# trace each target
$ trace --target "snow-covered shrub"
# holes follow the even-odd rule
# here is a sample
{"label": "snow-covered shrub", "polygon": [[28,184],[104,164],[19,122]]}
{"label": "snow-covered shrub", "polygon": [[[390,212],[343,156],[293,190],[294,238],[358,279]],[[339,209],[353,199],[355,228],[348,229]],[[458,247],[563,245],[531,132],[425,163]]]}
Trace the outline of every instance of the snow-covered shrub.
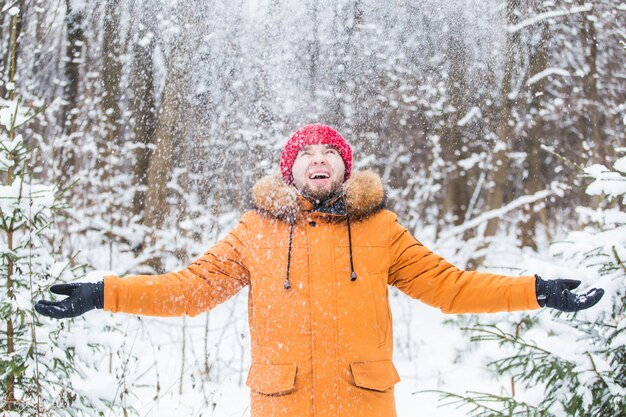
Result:
{"label": "snow-covered shrub", "polygon": [[[510,391],[497,395],[490,393],[468,392],[464,394],[442,393],[446,403],[469,408],[468,415],[480,417],[493,416],[611,416],[626,415],[626,215],[622,208],[626,201],[626,156],[616,161],[611,169],[601,165],[594,165],[584,169],[584,174],[593,181],[585,188],[588,195],[605,197],[606,202],[600,210],[581,206],[577,210],[585,229],[569,233],[568,238],[551,246],[551,255],[556,269],[565,268],[577,275],[566,278],[584,278],[586,282],[605,289],[605,296],[595,307],[573,314],[567,314],[545,309],[522,318],[515,323],[499,322],[488,316],[475,316],[475,322],[463,329],[471,335],[472,342],[497,344],[502,351],[487,365],[502,377],[512,377]],[[528,395],[515,395],[516,387]],[[617,150],[625,154],[626,148]]]}
{"label": "snow-covered shrub", "polygon": [[73,264],[72,257],[63,260],[54,245],[56,234],[53,223],[55,213],[63,208],[60,200],[62,193],[56,186],[40,183],[32,176],[31,155],[20,132],[20,127],[29,122],[37,113],[31,109],[21,105],[20,99],[14,99],[13,85],[8,99],[0,99],[0,390],[0,413],[4,416],[101,415],[108,409],[115,409],[108,401],[89,394],[75,384],[86,371],[93,367],[93,354],[100,346],[92,341],[88,343],[80,337],[74,337],[67,329],[73,326],[80,327],[78,320],[51,320],[38,316],[32,308],[34,300],[41,298],[50,284],[75,280],[82,268]]}
{"label": "snow-covered shrub", "polygon": [[30,174],[29,153],[22,136],[17,133],[18,128],[34,116],[34,112],[20,105],[19,100],[1,100],[0,105],[0,122],[3,128],[0,134],[0,319],[0,384],[3,396],[0,400],[0,410],[7,413],[2,415],[81,415],[81,409],[92,408],[70,381],[71,375],[78,372],[74,348],[62,331],[69,323],[46,320],[45,326],[32,308],[33,300],[40,297],[50,283],[72,280],[77,268],[71,267],[71,260],[57,261],[52,244],[55,232],[51,226],[54,213],[62,207],[59,201],[60,192],[53,186],[38,183]]}

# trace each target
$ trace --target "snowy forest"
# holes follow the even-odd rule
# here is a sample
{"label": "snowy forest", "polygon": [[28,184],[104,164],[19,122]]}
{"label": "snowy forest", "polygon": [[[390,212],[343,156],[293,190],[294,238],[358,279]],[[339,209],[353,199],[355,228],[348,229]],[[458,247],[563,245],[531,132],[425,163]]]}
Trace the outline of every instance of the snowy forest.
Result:
{"label": "snowy forest", "polygon": [[149,318],[95,311],[71,320],[54,320],[35,314],[32,306],[57,282],[100,281],[104,275],[152,274],[181,269],[225,235],[251,205],[250,189],[261,176],[277,170],[280,152],[290,134],[304,124],[320,122],[333,126],[352,144],[356,169],[373,169],[383,178],[388,206],[419,241],[461,268],[582,280],[581,288],[602,287],[607,293],[595,308],[574,314],[539,310],[525,313],[447,316],[390,288],[394,323],[395,363],[403,381],[395,388],[399,416],[624,416],[626,407],[626,3],[619,0],[395,0],[302,0],[0,0],[0,416],[249,416],[247,290],[208,313],[196,317]]}

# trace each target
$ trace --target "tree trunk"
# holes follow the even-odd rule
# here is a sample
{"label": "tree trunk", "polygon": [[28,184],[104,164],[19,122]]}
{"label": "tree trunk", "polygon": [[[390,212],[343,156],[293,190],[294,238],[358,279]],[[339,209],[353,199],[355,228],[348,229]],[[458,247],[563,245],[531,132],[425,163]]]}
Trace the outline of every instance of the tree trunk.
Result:
{"label": "tree trunk", "polygon": [[102,104],[104,115],[104,124],[105,134],[98,147],[98,162],[97,166],[101,171],[102,179],[107,178],[111,173],[111,167],[107,165],[108,158],[116,148],[119,142],[119,130],[121,112],[119,104],[120,94],[120,81],[122,69],[122,63],[120,59],[121,50],[120,33],[120,0],[107,0],[105,7],[104,32],[102,56],[102,75],[103,93]]}
{"label": "tree trunk", "polygon": [[[516,58],[519,47],[519,35],[516,31],[508,34],[506,40],[504,70],[498,102],[499,109],[496,110],[495,131],[496,137],[492,147],[490,170],[487,177],[487,185],[485,189],[489,192],[486,197],[485,210],[493,210],[503,206],[505,202],[506,193],[508,182],[508,157],[509,147],[512,140],[513,130],[511,124],[512,110],[515,104],[514,97],[510,96],[513,92],[513,79],[517,63]],[[507,0],[506,17],[507,26],[513,26],[518,20],[517,14],[520,0]],[[488,238],[495,235],[498,229],[500,219],[498,217],[488,220],[483,237]],[[468,260],[466,267],[470,269],[475,269],[481,266],[485,257],[482,255]]]}
{"label": "tree trunk", "polygon": [[[505,192],[507,187],[508,161],[507,155],[513,132],[510,124],[514,102],[511,96],[513,87],[513,79],[516,63],[516,52],[519,47],[519,34],[515,32],[507,35],[504,69],[499,101],[500,110],[498,116],[496,131],[496,142],[493,149],[491,169],[489,180],[491,185],[490,193],[487,198],[486,209],[491,210],[501,207],[505,201]],[[507,25],[511,26],[518,22],[517,12],[519,5],[519,0],[509,0],[507,6]],[[485,232],[485,236],[494,236],[499,226],[499,218],[489,219]]]}
{"label": "tree trunk", "polygon": [[[27,13],[25,0],[19,0],[13,5],[19,8],[20,12],[15,16],[10,16],[7,12],[7,17],[11,23],[9,25],[10,34],[8,39],[3,69],[6,73],[4,78],[6,80],[15,78],[13,72],[17,67],[17,63],[20,52],[21,35],[24,22],[24,17]],[[10,93],[6,87],[6,83],[2,83],[0,86],[0,97],[5,97]],[[15,18],[15,25],[13,21]]]}
{"label": "tree trunk", "polygon": [[317,99],[316,95],[318,80],[318,65],[320,50],[319,33],[318,35],[319,27],[319,21],[318,0],[310,0],[310,20],[312,27],[312,39],[309,40],[308,45],[309,67],[309,91],[310,99],[315,103]]}
{"label": "tree trunk", "polygon": [[[449,102],[447,107],[453,110],[445,115],[446,123],[441,140],[443,157],[446,162],[446,173],[444,177],[444,192],[443,211],[444,215],[450,214],[455,225],[463,223],[471,195],[468,190],[467,173],[463,172],[457,162],[467,157],[468,150],[464,138],[464,127],[458,125],[459,120],[468,112],[468,88],[466,78],[466,45],[464,41],[464,25],[450,25],[446,47],[446,57],[449,65],[446,86]],[[463,21],[462,13],[455,12],[451,20],[455,22]],[[442,226],[441,221],[438,226]]]}
{"label": "tree trunk", "polygon": [[[534,194],[543,188],[542,173],[542,157],[540,148],[544,121],[541,115],[542,106],[544,98],[542,94],[545,90],[549,78],[545,77],[529,86],[530,105],[528,111],[531,118],[531,123],[525,143],[527,152],[526,165],[526,176],[523,180],[523,188],[526,195]],[[526,206],[524,210],[523,221],[520,226],[522,246],[527,246],[536,251],[537,247],[536,242],[537,224],[542,223],[547,227],[547,216],[544,208],[537,209],[532,206]],[[541,23],[541,38],[535,52],[530,58],[530,77],[548,68],[548,59],[550,31],[545,23]]]}
{"label": "tree trunk", "polygon": [[84,15],[82,11],[75,11],[71,9],[72,0],[65,0],[66,6],[66,19],[67,41],[65,59],[65,69],[64,102],[62,117],[64,124],[64,133],[68,135],[75,131],[76,126],[74,124],[76,117],[76,113],[71,110],[78,108],[79,98],[80,72],[83,46],[85,42],[85,37],[82,25],[83,23]]}
{"label": "tree trunk", "polygon": [[[147,191],[145,199],[145,225],[154,231],[162,227],[168,214],[167,195],[167,184],[170,180],[172,168],[172,162],[177,142],[176,138],[185,138],[183,118],[186,109],[187,87],[186,79],[185,56],[188,52],[180,46],[182,40],[174,48],[168,64],[168,71],[156,128],[154,135],[154,142],[156,146],[150,160],[147,175]],[[157,272],[163,272],[160,258],[156,257],[146,263]],[[155,238],[153,233],[151,241]]]}
{"label": "tree trunk", "polygon": [[[6,406],[2,408],[8,411],[14,409],[15,399],[15,376],[11,371],[7,377],[6,386],[6,391],[4,394],[4,399]],[[7,354],[9,357],[15,352],[15,338],[13,321],[10,317],[6,322],[7,348]],[[7,267],[7,295],[10,300],[15,300],[15,297],[13,288],[14,282],[13,283],[14,265],[13,261],[9,256]],[[12,252],[13,248],[13,231],[7,231],[7,249]],[[12,175],[12,169],[10,169],[8,175],[8,184],[11,184],[13,180]]]}
{"label": "tree trunk", "polygon": [[[340,60],[337,64],[338,71],[337,78],[337,94],[331,110],[327,116],[330,124],[340,128],[347,126],[351,128],[353,132],[345,132],[345,134],[351,133],[355,139],[359,137],[359,131],[358,127],[354,121],[358,106],[359,94],[357,90],[358,82],[352,77],[356,74],[349,70],[354,67],[355,54],[354,41],[356,26],[362,23],[363,15],[361,8],[360,1],[358,0],[353,3],[349,3],[342,7],[338,5],[335,9],[334,17],[335,21],[334,27],[341,28],[337,33],[336,37],[337,41],[334,46],[335,50],[341,53]],[[353,82],[355,87],[350,90],[349,83],[350,79]]]}
{"label": "tree trunk", "polygon": [[[604,163],[607,152],[607,142],[602,138],[601,129],[601,123],[600,102],[596,80],[598,76],[597,69],[597,61],[598,45],[596,37],[596,30],[594,22],[588,18],[593,15],[593,9],[588,12],[582,12],[580,16],[581,22],[581,26],[580,37],[587,70],[582,77],[585,100],[584,112],[582,119],[581,132],[587,132],[593,145],[593,152],[591,156],[592,162],[597,163]],[[586,4],[585,0],[577,0],[581,6]],[[583,136],[582,140],[587,140]]]}
{"label": "tree trunk", "polygon": [[[134,95],[133,105],[134,129],[135,141],[138,145],[135,151],[135,165],[133,169],[134,182],[136,189],[133,199],[133,213],[137,219],[143,218],[145,205],[145,189],[148,185],[148,178],[147,174],[152,152],[151,147],[153,143],[157,120],[155,97],[153,52],[155,42],[149,28],[146,15],[144,12],[141,24],[144,29],[139,32],[139,41],[134,46],[133,54],[132,87]],[[137,247],[136,254],[143,248]]]}
{"label": "tree trunk", "polygon": [[61,168],[59,174],[59,180],[62,185],[67,184],[74,175],[77,164],[73,141],[69,137],[78,130],[76,119],[77,119],[80,98],[79,94],[81,81],[81,75],[80,71],[83,57],[83,46],[86,40],[83,29],[83,23],[84,15],[82,11],[73,11],[71,0],[65,0],[66,6],[66,21],[67,41],[65,53],[65,66],[64,70],[65,80],[63,91],[64,104],[62,109],[61,118],[63,125],[63,133],[68,139],[66,144],[59,149],[57,159]]}
{"label": "tree trunk", "polygon": [[[8,68],[9,74],[8,81],[12,84],[15,80],[15,76],[17,65],[17,61],[18,39],[20,30],[18,26],[21,19],[19,16],[13,16],[11,23],[11,34],[9,46],[10,55]],[[15,374],[10,371],[6,378],[6,391],[4,394],[4,400],[6,404],[1,410],[13,411],[16,400],[15,393]],[[6,283],[7,297],[12,300],[15,300],[14,287],[14,279],[15,267],[14,262],[10,256],[7,263],[7,272]],[[13,319],[10,316],[6,322],[7,348],[7,356],[10,357],[15,351],[15,331]],[[13,223],[12,221],[7,232],[7,248],[9,252],[14,251],[14,234]],[[8,187],[14,183],[14,171],[15,167],[9,167],[7,171],[6,178]],[[11,129],[8,133],[9,140],[15,140],[15,130]],[[9,99],[13,99],[14,94],[14,90],[8,91]],[[21,1],[19,6],[23,6]]]}
{"label": "tree trunk", "polygon": [[[359,40],[355,37],[359,34],[360,27],[363,23],[364,17],[360,0],[354,0],[352,22],[348,27],[350,41],[346,49],[348,52],[348,60],[345,67],[349,68],[350,79],[353,84],[351,94],[347,96],[350,100],[351,114],[348,116],[351,121],[352,134],[355,139],[360,141],[364,139],[362,134],[365,129],[362,119],[362,104],[364,87],[359,79],[360,73],[359,69],[361,68],[359,61],[362,57],[362,53],[355,44]],[[363,151],[369,153],[372,151],[364,147]]]}

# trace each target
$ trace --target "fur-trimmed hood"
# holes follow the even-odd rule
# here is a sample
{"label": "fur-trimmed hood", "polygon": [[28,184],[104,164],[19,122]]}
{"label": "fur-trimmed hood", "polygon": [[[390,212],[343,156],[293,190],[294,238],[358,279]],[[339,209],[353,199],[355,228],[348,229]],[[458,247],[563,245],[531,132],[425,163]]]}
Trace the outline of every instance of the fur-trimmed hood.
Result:
{"label": "fur-trimmed hood", "polygon": [[[307,200],[303,198],[295,188],[285,183],[279,172],[264,177],[257,181],[252,190],[252,198],[255,209],[268,215],[287,222],[293,223],[300,212],[307,209],[307,205],[312,206]],[[366,170],[353,173],[350,179],[343,184],[343,196],[347,215],[351,218],[357,220],[368,216],[384,207],[385,201],[385,196],[381,178],[374,171]]]}

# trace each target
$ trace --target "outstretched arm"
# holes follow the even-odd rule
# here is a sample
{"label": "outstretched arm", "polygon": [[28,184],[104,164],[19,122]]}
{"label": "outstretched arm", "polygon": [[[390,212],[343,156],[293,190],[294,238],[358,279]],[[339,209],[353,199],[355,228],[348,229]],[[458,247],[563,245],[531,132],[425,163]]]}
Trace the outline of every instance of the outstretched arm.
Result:
{"label": "outstretched arm", "polygon": [[575,311],[593,306],[602,296],[604,290],[592,289],[587,294],[578,295],[571,292],[574,287],[566,285],[572,280],[562,280],[544,281],[534,276],[511,277],[493,274],[461,270],[448,262],[440,256],[430,251],[419,242],[403,227],[394,220],[391,227],[391,250],[392,256],[389,274],[389,283],[396,286],[410,296],[440,309],[445,313],[478,313],[535,309],[545,306],[565,311]]}
{"label": "outstretched arm", "polygon": [[121,312],[153,316],[175,316],[186,315],[193,316],[210,309],[230,298],[249,282],[249,273],[243,263],[239,248],[242,244],[232,232],[184,270],[161,275],[141,275],[125,278],[107,276],[104,280],[104,309],[113,312]]}
{"label": "outstretched arm", "polygon": [[63,284],[51,287],[51,292],[69,297],[56,303],[44,300],[38,302],[34,308],[40,313],[55,318],[73,317],[95,308],[103,308],[108,311],[155,316],[166,316],[195,315],[208,310],[227,300],[249,283],[249,274],[242,254],[244,245],[240,237],[244,234],[245,224],[242,220],[239,226],[185,269],[161,275],[140,275],[124,278],[113,276],[106,276],[103,283],[93,284],[85,283]]}

